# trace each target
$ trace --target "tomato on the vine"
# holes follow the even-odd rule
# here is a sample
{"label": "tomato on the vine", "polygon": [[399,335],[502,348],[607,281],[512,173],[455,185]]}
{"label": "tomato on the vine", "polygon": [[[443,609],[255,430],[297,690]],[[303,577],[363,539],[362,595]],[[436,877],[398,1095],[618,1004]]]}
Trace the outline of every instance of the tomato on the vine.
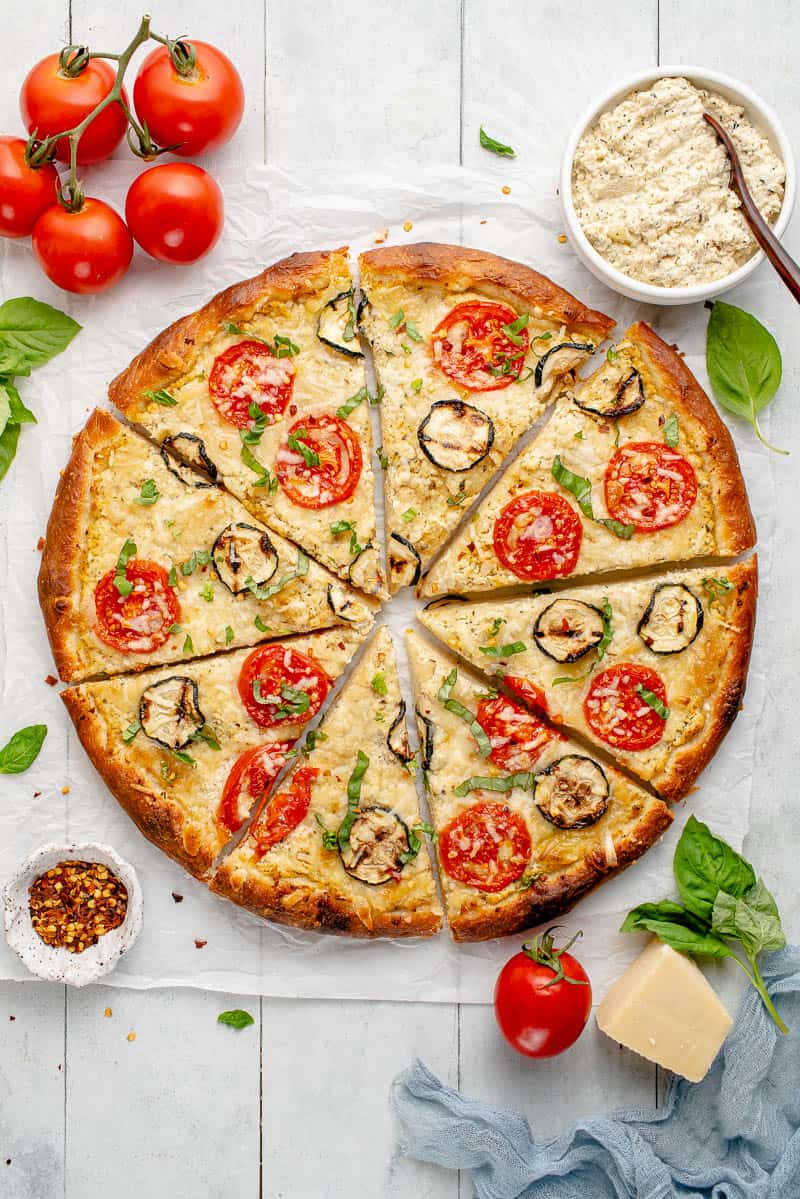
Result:
{"label": "tomato on the vine", "polygon": [[172,152],[183,157],[190,157],[217,149],[229,141],[238,127],[244,110],[244,92],[240,76],[230,59],[218,49],[204,42],[192,40],[177,43],[178,50],[184,49],[185,66],[178,70],[166,46],[160,46],[150,53],[140,67],[134,86],[134,102],[137,115],[146,125],[151,136],[159,145],[172,147]]}
{"label": "tomato on the vine", "polygon": [[568,951],[579,936],[579,931],[561,950],[555,947],[553,934],[552,929],[523,945],[522,951],[514,955],[501,970],[495,989],[494,1002],[497,1021],[503,1036],[521,1054],[535,1058],[549,1058],[559,1054],[571,1046],[582,1033],[591,1011],[592,993],[590,981],[583,967]]}
{"label": "tomato on the vine", "polygon": [[224,221],[224,209],[222,192],[215,180],[203,169],[193,164],[169,163],[152,167],[136,177],[128,192],[125,211],[126,221],[135,240],[152,257],[167,263],[182,264],[195,262],[210,251],[220,236]]}
{"label": "tomato on the vine", "polygon": [[58,175],[52,164],[46,163],[35,169],[28,166],[25,160],[26,141],[21,138],[0,135],[0,236],[14,238],[28,236],[38,216],[55,201],[58,181]]}
{"label": "tomato on the vine", "polygon": [[[104,59],[92,58],[78,74],[71,76],[61,69],[59,53],[46,57],[33,67],[24,80],[20,93],[20,110],[25,127],[40,140],[76,126],[108,95],[114,85],[116,72]],[[77,159],[78,164],[96,163],[110,156],[126,132],[127,118],[120,104],[115,102],[108,105],[85,129],[78,144]],[[70,162],[70,149],[68,140],[62,137],[57,144],[56,156],[63,162]],[[122,99],[127,105],[127,97],[123,88]]]}
{"label": "tomato on the vine", "polygon": [[71,212],[56,202],[39,216],[32,230],[32,246],[37,259],[48,278],[59,287],[80,294],[91,294],[101,292],[113,286],[127,271],[133,252],[133,242],[125,223],[115,210],[101,200],[86,197],[78,211]]}

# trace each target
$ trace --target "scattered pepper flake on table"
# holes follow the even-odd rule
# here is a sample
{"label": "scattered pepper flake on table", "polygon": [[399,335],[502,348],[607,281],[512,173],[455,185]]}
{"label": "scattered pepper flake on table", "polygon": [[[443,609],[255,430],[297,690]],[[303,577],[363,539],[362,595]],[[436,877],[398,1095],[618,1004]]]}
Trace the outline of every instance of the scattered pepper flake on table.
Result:
{"label": "scattered pepper flake on table", "polygon": [[207,940],[198,940],[196,938],[194,944],[197,949],[201,949],[207,945]]}
{"label": "scattered pepper flake on table", "polygon": [[126,886],[103,863],[71,860],[61,862],[34,880],[29,889],[29,906],[33,928],[45,944],[79,954],[98,941],[99,937],[120,926],[124,921],[127,911],[128,896]]}
{"label": "scattered pepper flake on table", "polygon": [[111,1017],[113,1014],[112,1008],[108,1007],[104,1009],[104,1016],[107,1018]]}
{"label": "scattered pepper flake on table", "polygon": [[132,1042],[136,1040],[136,1035],[137,1035],[134,1031],[128,1032],[127,1038],[128,1042]]}
{"label": "scattered pepper flake on table", "polygon": [[58,679],[54,676],[52,674],[48,674],[45,678],[45,683],[52,687],[57,685]]}
{"label": "scattered pepper flake on table", "polygon": [[558,236],[558,240],[560,244],[566,244],[567,240],[567,239],[566,235],[562,233]]}
{"label": "scattered pepper flake on table", "polygon": [[175,892],[171,893],[174,902],[177,904],[183,902],[183,895]]}
{"label": "scattered pepper flake on table", "polygon": [[510,186],[506,185],[504,185],[501,190],[502,190],[502,194],[507,195],[511,194],[511,190]]}

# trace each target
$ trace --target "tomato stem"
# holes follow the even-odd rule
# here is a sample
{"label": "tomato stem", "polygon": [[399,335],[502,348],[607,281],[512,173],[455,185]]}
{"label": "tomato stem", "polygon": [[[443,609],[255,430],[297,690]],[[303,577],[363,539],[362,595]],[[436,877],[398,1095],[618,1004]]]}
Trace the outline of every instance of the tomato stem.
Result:
{"label": "tomato stem", "polygon": [[[176,149],[177,145],[159,147],[152,140],[146,126],[138,122],[122,97],[122,87],[125,74],[135,51],[150,39],[167,46],[177,70],[182,74],[192,73],[195,65],[195,53],[192,44],[182,40],[174,41],[153,32],[150,27],[150,16],[145,13],[132,40],[119,54],[94,52],[85,46],[67,45],[59,54],[59,70],[72,79],[80,75],[92,58],[110,59],[118,64],[113,85],[107,95],[74,127],[39,139],[36,130],[30,135],[24,158],[30,167],[35,168],[54,159],[58,142],[66,137],[70,145],[69,173],[65,182],[60,183],[58,200],[67,211],[78,212],[84,203],[84,193],[77,171],[77,156],[80,140],[89,125],[111,104],[116,104],[122,109],[128,125],[127,138],[130,149],[139,157],[150,160],[167,151]],[[139,145],[134,146],[134,136]]]}
{"label": "tomato stem", "polygon": [[585,980],[573,978],[565,974],[562,957],[582,935],[582,930],[578,930],[568,942],[560,949],[555,948],[555,940],[553,934],[559,926],[553,926],[540,936],[536,936],[532,941],[523,944],[522,951],[536,963],[547,967],[554,971],[554,977],[543,986],[548,987],[562,981],[575,985],[588,985]]}

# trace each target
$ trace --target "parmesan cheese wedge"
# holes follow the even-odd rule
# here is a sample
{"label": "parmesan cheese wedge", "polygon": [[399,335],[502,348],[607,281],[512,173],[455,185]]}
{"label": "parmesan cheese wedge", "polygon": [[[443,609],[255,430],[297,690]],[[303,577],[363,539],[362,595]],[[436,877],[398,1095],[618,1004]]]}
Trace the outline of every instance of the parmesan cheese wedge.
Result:
{"label": "parmesan cheese wedge", "polygon": [[732,1018],[699,968],[692,960],[655,938],[614,985],[600,1004],[596,1015],[598,1026],[606,1035],[651,1061],[680,1075],[692,1082],[700,1082],[707,1073],[733,1024]]}

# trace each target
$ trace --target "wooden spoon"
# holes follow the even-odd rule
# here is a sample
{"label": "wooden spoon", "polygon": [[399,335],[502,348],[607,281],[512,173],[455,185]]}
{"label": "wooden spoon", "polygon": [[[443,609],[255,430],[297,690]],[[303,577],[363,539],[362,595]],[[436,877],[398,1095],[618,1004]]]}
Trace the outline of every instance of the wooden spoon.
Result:
{"label": "wooden spoon", "polygon": [[729,135],[719,122],[707,112],[703,113],[704,118],[712,127],[725,148],[731,164],[730,185],[740,199],[742,210],[754,237],[781,278],[796,300],[800,303],[800,267],[784,248],[760,213],[746,184],[739,156]]}

